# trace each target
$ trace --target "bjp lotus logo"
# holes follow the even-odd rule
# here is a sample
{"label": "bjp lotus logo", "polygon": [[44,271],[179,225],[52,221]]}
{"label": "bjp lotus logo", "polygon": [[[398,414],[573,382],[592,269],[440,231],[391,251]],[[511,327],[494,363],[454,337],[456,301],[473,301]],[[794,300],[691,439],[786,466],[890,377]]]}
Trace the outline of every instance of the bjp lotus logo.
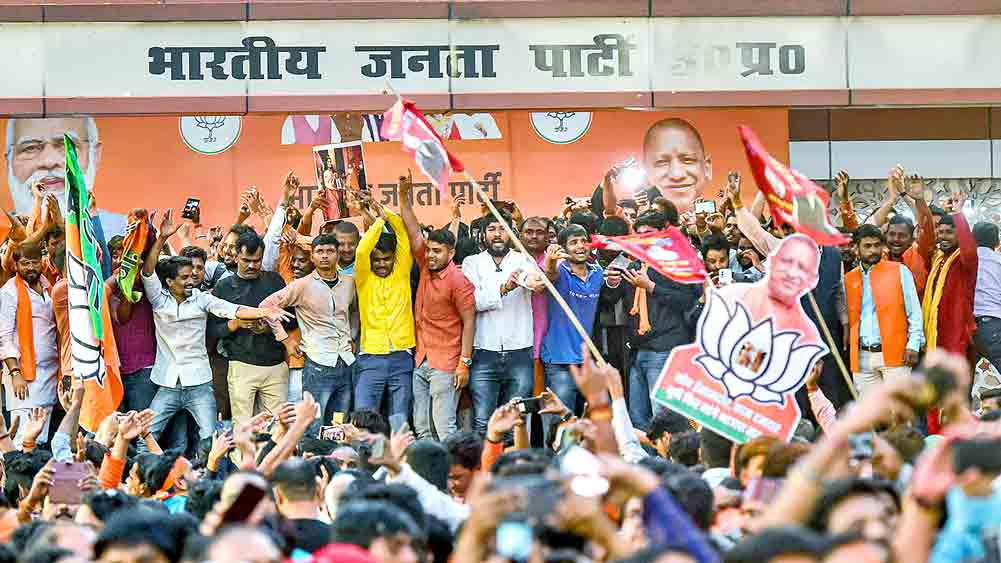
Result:
{"label": "bjp lotus logo", "polygon": [[703,367],[706,373],[723,384],[730,400],[746,395],[761,403],[783,403],[785,393],[793,391],[801,385],[814,362],[827,352],[826,346],[809,344],[796,345],[802,335],[799,331],[774,332],[771,317],[753,326],[750,317],[743,304],[735,303],[732,308],[713,290],[709,295],[704,321],[700,323],[699,343],[702,351],[694,360]]}

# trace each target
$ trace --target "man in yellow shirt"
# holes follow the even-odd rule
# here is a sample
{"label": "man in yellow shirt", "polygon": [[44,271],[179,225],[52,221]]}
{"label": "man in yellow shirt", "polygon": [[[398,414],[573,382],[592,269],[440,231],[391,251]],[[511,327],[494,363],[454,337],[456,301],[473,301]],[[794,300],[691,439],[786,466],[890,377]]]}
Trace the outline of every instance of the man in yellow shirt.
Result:
{"label": "man in yellow shirt", "polygon": [[373,201],[369,203],[376,219],[361,239],[356,251],[355,280],[359,302],[362,340],[357,362],[357,380],[355,388],[355,410],[378,410],[383,394],[388,387],[391,399],[390,413],[409,417],[412,401],[413,348],[416,344],[412,302],[411,273],[413,258],[405,226],[400,216],[383,208],[378,202]]}

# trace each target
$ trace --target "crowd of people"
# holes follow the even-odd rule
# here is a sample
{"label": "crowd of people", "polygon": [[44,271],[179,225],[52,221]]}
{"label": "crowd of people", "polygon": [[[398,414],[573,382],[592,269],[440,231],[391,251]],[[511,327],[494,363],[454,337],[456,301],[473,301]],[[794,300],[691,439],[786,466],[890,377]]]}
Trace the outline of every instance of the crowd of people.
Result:
{"label": "crowd of people", "polygon": [[[361,220],[322,221],[323,194],[302,211],[291,203],[299,182],[290,172],[273,210],[255,190],[244,192],[239,214],[229,228],[202,229],[198,216],[134,209],[128,231],[149,231],[146,240],[96,229],[113,332],[103,337],[125,389],[121,406],[91,433],[80,427],[85,384],[72,372],[64,232],[58,202],[38,187],[31,216],[11,216],[0,293],[0,357],[4,365],[4,417],[0,419],[3,482],[0,510],[0,562],[438,562],[885,562],[1001,561],[1001,494],[993,492],[1001,467],[1001,389],[973,379],[970,358],[1001,362],[1001,259],[997,224],[968,225],[960,193],[940,207],[927,203],[923,179],[892,169],[885,204],[862,222],[852,207],[845,173],[834,179],[843,232],[852,241],[790,265],[777,249],[794,230],[771,220],[762,196],[746,206],[739,174],[731,173],[711,212],[695,204],[709,166],[696,131],[669,120],[648,134],[643,153],[650,187],[623,198],[624,164],[611,167],[590,198],[568,199],[556,217],[523,216],[515,201],[493,201],[499,212],[464,218],[461,199],[453,203],[453,221],[439,228],[422,224],[413,208],[412,177],[399,177],[399,209],[389,209],[365,190],[356,194]],[[765,435],[739,445],[650,399],[672,350],[692,343],[708,291],[767,278],[799,269],[817,285],[805,310],[830,348],[796,395],[803,417],[791,442]],[[656,232],[678,226],[699,252],[709,276],[704,284],[681,284],[616,249],[592,250],[591,238]],[[596,360],[581,332],[588,334],[603,358]]]}

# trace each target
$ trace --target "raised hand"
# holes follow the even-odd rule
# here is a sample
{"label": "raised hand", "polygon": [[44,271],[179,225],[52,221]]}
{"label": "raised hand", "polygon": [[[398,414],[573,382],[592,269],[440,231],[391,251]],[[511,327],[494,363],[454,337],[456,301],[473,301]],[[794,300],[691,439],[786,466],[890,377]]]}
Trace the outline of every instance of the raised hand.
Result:
{"label": "raised hand", "polygon": [[647,268],[645,266],[639,270],[626,269],[622,270],[622,275],[625,280],[633,286],[642,288],[648,291],[652,291],[655,287],[654,283],[650,278],[647,272]]}
{"label": "raised hand", "polygon": [[228,431],[221,434],[217,432],[213,434],[212,446],[208,455],[207,466],[215,471],[218,467],[218,462],[235,446],[233,431]]}
{"label": "raised hand", "polygon": [[904,170],[902,166],[898,164],[890,172],[888,179],[888,191],[887,200],[895,199],[905,191],[904,178]]}
{"label": "raised hand", "polygon": [[24,439],[25,442],[34,442],[41,434],[45,426],[49,413],[47,408],[38,407],[31,409],[30,413],[25,422]]}
{"label": "raised hand", "polygon": [[285,310],[277,307],[272,307],[266,308],[259,309],[264,313],[261,319],[271,323],[278,323],[290,320],[294,317],[292,314]]}
{"label": "raised hand", "polygon": [[925,194],[926,184],[923,178],[916,174],[915,175],[911,175],[906,178],[906,195],[917,201],[925,199]]}
{"label": "raised hand", "polygon": [[295,405],[294,409],[295,419],[294,425],[298,426],[307,427],[320,415],[319,410],[319,406],[310,392],[304,392],[302,401]]}
{"label": "raised hand", "polygon": [[136,414],[136,421],[140,428],[140,436],[145,436],[150,433],[150,428],[156,416],[155,412],[151,409],[146,409]]}
{"label": "raised hand", "polygon": [[591,405],[606,403],[605,396],[607,388],[607,378],[612,377],[621,377],[616,369],[607,363],[597,367],[586,343],[582,343],[581,350],[584,361],[581,366],[570,365],[570,370],[576,384],[581,393]]}
{"label": "raised hand", "polygon": [[17,217],[8,210],[4,209],[4,212],[10,224],[10,229],[8,237],[12,242],[20,242],[27,238],[28,234],[25,227]]}
{"label": "raised hand", "polygon": [[413,187],[412,176],[412,172],[409,168],[407,176],[400,175],[398,179],[398,190],[401,206],[403,201],[412,202],[412,193]]}
{"label": "raised hand", "polygon": [[167,209],[160,221],[159,236],[165,240],[177,233],[181,225],[174,222],[172,209]]}
{"label": "raised hand", "polygon": [[124,416],[119,422],[118,433],[118,437],[128,441],[133,440],[139,436],[142,431],[138,413],[134,411],[131,411]]}
{"label": "raised hand", "polygon": [[503,440],[505,435],[517,426],[524,424],[521,414],[513,400],[495,410],[488,421],[487,428],[487,439],[493,442],[499,442]]}
{"label": "raised hand", "polygon": [[739,203],[741,202],[741,176],[739,172],[731,171],[728,175],[728,182],[726,192],[728,197],[733,203],[734,207],[740,207]]}
{"label": "raised hand", "polygon": [[849,201],[848,185],[850,179],[848,173],[844,170],[840,170],[835,177],[835,191],[839,199],[839,201],[843,203]]}
{"label": "raised hand", "polygon": [[542,407],[539,411],[540,414],[553,414],[562,415],[570,411],[561,400],[558,395],[548,388],[540,395],[543,403]]}
{"label": "raised hand", "polygon": [[453,219],[461,220],[461,206],[465,204],[465,198],[463,194],[459,194],[452,199],[451,207],[452,215]]}
{"label": "raised hand", "polygon": [[287,204],[289,203],[295,192],[300,189],[300,182],[294,172],[290,170],[285,179],[282,194],[282,201]]}
{"label": "raised hand", "polygon": [[35,476],[29,491],[23,502],[28,507],[36,507],[40,505],[48,495],[49,489],[54,482],[55,464],[55,458],[49,460]]}

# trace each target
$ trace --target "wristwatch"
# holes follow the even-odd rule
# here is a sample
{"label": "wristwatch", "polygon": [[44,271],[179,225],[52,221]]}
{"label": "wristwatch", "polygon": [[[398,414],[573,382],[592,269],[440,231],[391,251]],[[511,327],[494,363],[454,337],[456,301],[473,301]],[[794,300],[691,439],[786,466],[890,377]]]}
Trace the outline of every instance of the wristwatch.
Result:
{"label": "wristwatch", "polygon": [[459,361],[467,367],[471,367],[472,363],[472,358],[460,357]]}

